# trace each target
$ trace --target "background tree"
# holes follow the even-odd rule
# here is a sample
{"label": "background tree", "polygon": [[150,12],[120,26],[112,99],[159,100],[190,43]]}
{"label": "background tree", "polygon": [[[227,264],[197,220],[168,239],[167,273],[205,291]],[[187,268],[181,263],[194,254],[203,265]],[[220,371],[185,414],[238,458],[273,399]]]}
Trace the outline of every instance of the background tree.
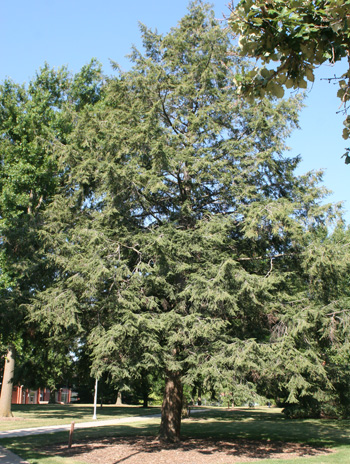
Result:
{"label": "background tree", "polygon": [[349,350],[349,340],[347,336],[349,324],[350,308],[348,281],[350,244],[349,233],[341,223],[331,234],[326,225],[319,224],[309,236],[309,244],[302,252],[302,266],[298,274],[288,276],[289,284],[293,290],[289,299],[282,300],[279,321],[274,325],[269,344],[260,349],[261,369],[257,369],[251,373],[250,380],[254,382],[260,393],[274,399],[278,405],[285,407],[285,413],[291,417],[319,417],[320,414],[344,417],[349,415],[349,390],[346,380],[349,374],[346,354]]}
{"label": "background tree", "polygon": [[[15,349],[21,352],[37,342],[35,327],[25,321],[26,313],[23,305],[38,291],[46,287],[53,277],[55,270],[47,266],[47,262],[42,255],[38,232],[42,224],[42,213],[50,202],[61,181],[53,148],[56,143],[64,144],[66,136],[73,127],[72,108],[76,114],[85,104],[93,104],[100,97],[103,80],[99,64],[94,61],[82,68],[81,72],[74,76],[70,76],[66,69],[52,70],[46,65],[38,72],[34,80],[30,82],[27,88],[16,84],[8,80],[0,87],[0,140],[1,152],[0,175],[0,229],[1,233],[0,252],[0,302],[1,351],[7,351],[6,359],[11,359],[11,363],[6,362],[5,366],[14,365]],[[11,402],[12,382],[3,381],[0,403],[0,415],[11,415]],[[29,348],[28,357],[35,359],[34,352]],[[27,345],[22,343],[25,338],[29,339]],[[66,346],[66,354],[70,350]]]}
{"label": "background tree", "polygon": [[[281,0],[264,1],[256,0],[242,0],[232,10],[229,20],[229,24],[234,32],[240,36],[239,42],[242,55],[258,58],[263,64],[268,64],[272,61],[276,65],[270,69],[258,66],[251,70],[248,75],[238,76],[238,81],[242,91],[254,97],[263,95],[267,92],[282,98],[285,89],[307,89],[307,81],[314,82],[315,76],[313,71],[323,63],[327,62],[332,64],[344,59],[348,59],[348,69],[343,75],[338,77],[330,76],[330,80],[335,79],[339,81],[339,89],[337,95],[346,114],[350,97],[350,62],[348,58],[350,50],[350,35],[348,24],[350,17],[350,1],[328,0],[305,1],[293,0],[287,3]],[[348,139],[350,130],[350,118],[346,117],[344,123],[345,127],[343,133],[344,139]],[[349,149],[344,155],[346,164],[350,163]]]}
{"label": "background tree", "polygon": [[[145,52],[132,51],[133,68],[110,82],[103,101],[79,114],[75,127],[59,154],[64,183],[45,213],[46,224],[42,234],[47,250],[46,256],[57,270],[51,286],[38,293],[31,308],[33,320],[58,338],[68,328],[86,338],[93,352],[95,375],[105,370],[117,381],[136,378],[153,369],[162,373],[165,383],[159,438],[170,441],[179,440],[183,385],[212,390],[232,381],[232,372],[245,377],[260,369],[261,346],[270,348],[273,333],[286,311],[293,312],[292,300],[303,264],[303,254],[309,245],[315,227],[337,213],[329,206],[320,206],[322,191],[317,189],[318,175],[294,176],[298,159],[283,158],[285,139],[296,122],[300,99],[282,100],[266,99],[248,104],[232,83],[232,75],[245,68],[244,62],[238,58],[225,30],[221,28],[206,5],[194,2],[180,24],[164,37],[141,26]],[[308,363],[314,378],[325,376],[322,363]]]}
{"label": "background tree", "polygon": [[299,340],[302,332],[304,340],[309,340],[313,336],[314,343],[318,343],[318,350],[327,374],[328,383],[321,393],[316,387],[313,400],[316,405],[316,411],[327,415],[349,417],[350,409],[349,372],[348,363],[349,343],[348,332],[350,319],[349,264],[350,239],[349,230],[340,225],[330,234],[324,229],[318,231],[317,238],[309,248],[305,261],[305,268],[308,278],[308,295],[317,309],[317,316],[311,326],[315,329],[313,334],[307,326],[300,330]]}

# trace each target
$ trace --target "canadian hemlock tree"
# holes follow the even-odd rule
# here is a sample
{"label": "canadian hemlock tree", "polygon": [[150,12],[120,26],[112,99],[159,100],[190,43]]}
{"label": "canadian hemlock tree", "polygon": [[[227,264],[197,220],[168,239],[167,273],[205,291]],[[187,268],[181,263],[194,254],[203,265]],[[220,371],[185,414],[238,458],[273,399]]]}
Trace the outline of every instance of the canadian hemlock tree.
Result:
{"label": "canadian hemlock tree", "polygon": [[[31,308],[33,318],[57,338],[68,328],[85,337],[93,353],[93,372],[97,376],[106,371],[117,381],[139,378],[145,372],[161,372],[165,382],[159,438],[169,441],[179,440],[183,385],[201,384],[207,391],[232,382],[234,372],[237,379],[266,368],[266,353],[273,343],[283,348],[284,332],[276,339],[276,327],[293,309],[293,294],[306,286],[303,257],[318,227],[324,227],[326,219],[337,217],[336,207],[320,205],[323,193],[317,186],[321,174],[313,173],[298,177],[293,173],[299,159],[284,157],[285,139],[296,124],[300,100],[266,98],[248,103],[237,91],[232,78],[236,71],[250,68],[236,53],[227,33],[218,23],[207,5],[192,3],[186,16],[165,37],[141,25],[144,53],[134,49],[131,55],[132,69],[110,79],[104,100],[80,112],[65,145],[57,148],[63,180],[61,189],[47,209],[42,237],[46,244],[46,257],[54,263],[56,273],[52,284],[37,296]],[[323,378],[326,374],[316,353],[311,360],[303,353],[314,376]]]}

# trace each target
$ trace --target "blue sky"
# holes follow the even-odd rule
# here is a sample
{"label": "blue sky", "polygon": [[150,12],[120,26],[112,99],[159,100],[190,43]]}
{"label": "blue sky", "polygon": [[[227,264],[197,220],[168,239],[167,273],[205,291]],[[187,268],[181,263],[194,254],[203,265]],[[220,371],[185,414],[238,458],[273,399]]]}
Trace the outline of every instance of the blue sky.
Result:
{"label": "blue sky", "polygon": [[[125,57],[130,51],[132,45],[141,46],[138,24],[139,21],[151,28],[157,28],[159,32],[166,33],[187,11],[188,0],[135,0],[131,1],[113,0],[31,0],[15,0],[0,3],[0,82],[9,77],[19,83],[28,82],[46,60],[52,68],[67,65],[72,72],[76,72],[93,57],[97,58],[103,65],[105,73],[112,74],[110,60],[118,62],[124,70],[129,68],[129,62]],[[350,141],[344,141],[341,136],[343,128],[343,115],[336,114],[339,109],[339,102],[336,96],[337,87],[321,79],[339,74],[342,68],[341,64],[335,68],[325,65],[318,70],[315,82],[308,92],[306,106],[300,116],[301,130],[295,131],[288,143],[291,149],[288,155],[301,155],[303,161],[297,173],[313,170],[325,169],[324,185],[333,192],[328,201],[336,202],[344,201],[346,223],[350,224],[350,200],[347,186],[350,181],[350,165],[346,166],[341,157]],[[217,19],[222,19],[224,15],[229,15],[228,2],[224,0],[212,1]]]}

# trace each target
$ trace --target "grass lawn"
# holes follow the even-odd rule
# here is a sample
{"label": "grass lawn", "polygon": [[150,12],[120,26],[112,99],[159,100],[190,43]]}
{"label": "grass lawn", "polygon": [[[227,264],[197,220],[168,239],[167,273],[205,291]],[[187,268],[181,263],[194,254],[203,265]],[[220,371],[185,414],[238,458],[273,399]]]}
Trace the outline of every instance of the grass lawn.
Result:
{"label": "grass lawn", "polygon": [[238,408],[234,412],[214,410],[209,414],[195,415],[190,422],[184,421],[182,431],[183,436],[199,437],[228,438],[242,438],[258,440],[284,441],[304,443],[337,449],[336,453],[324,456],[282,460],[268,459],[263,462],[274,462],[282,464],[341,464],[350,463],[350,420],[343,421],[310,419],[300,420],[290,420],[285,418],[280,409],[250,409]]}
{"label": "grass lawn", "polygon": [[[2,420],[0,417],[0,431],[13,430],[18,429],[44,426],[49,425],[56,425],[69,424],[73,421],[78,422],[88,422],[92,420],[93,414],[93,405],[84,405],[72,404],[68,405],[46,404],[41,405],[12,405],[12,411],[15,420]],[[155,414],[160,413],[160,408],[144,408],[137,406],[117,406],[105,405],[102,408],[97,406],[97,420],[103,420],[114,419],[118,417],[130,417],[134,416]]]}
{"label": "grass lawn", "polygon": [[[322,420],[288,420],[281,414],[279,409],[250,409],[238,408],[233,411],[213,409],[208,412],[196,413],[189,419],[183,421],[182,428],[183,437],[221,438],[247,438],[257,440],[275,440],[299,442],[334,448],[337,453],[315,457],[281,460],[268,459],[268,463],[273,462],[284,464],[341,464],[350,462],[350,421]],[[0,445],[7,447],[29,461],[32,464],[77,464],[78,461],[67,458],[45,456],[40,450],[44,447],[54,443],[68,443],[68,432],[0,440]],[[144,422],[117,425],[92,429],[75,430],[74,435],[74,441],[89,438],[93,439],[111,436],[157,435],[160,420],[151,418]],[[137,408],[111,408],[109,415],[106,411],[104,418],[124,415],[123,410],[129,415],[139,415],[143,413],[143,409]],[[59,408],[55,406],[51,413],[53,417],[56,408],[59,414],[66,408],[69,421],[72,417],[73,411],[80,411],[81,417],[85,417],[84,409],[78,406]],[[45,410],[41,411],[40,406],[30,413],[37,416],[37,424],[41,423],[39,415],[44,414],[45,421]],[[160,411],[152,408],[147,412],[154,413]],[[91,420],[91,414],[87,414],[87,420]],[[51,424],[56,421],[50,416]],[[7,424],[2,423],[4,430]]]}

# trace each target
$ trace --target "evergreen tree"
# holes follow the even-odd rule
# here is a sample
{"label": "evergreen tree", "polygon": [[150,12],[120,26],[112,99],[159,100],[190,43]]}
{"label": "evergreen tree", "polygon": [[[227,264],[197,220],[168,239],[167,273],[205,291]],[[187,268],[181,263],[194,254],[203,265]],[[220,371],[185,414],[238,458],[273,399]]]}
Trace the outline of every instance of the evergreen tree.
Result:
{"label": "evergreen tree", "polygon": [[[132,54],[133,68],[110,82],[104,101],[79,114],[75,127],[58,154],[66,181],[46,212],[46,225],[43,234],[47,249],[47,259],[53,260],[56,273],[52,285],[39,294],[31,307],[32,318],[58,338],[67,329],[86,337],[93,351],[93,368],[96,376],[107,370],[118,382],[140,377],[151,370],[162,371],[165,385],[159,438],[170,441],[179,440],[183,385],[201,385],[203,389],[215,389],[217,385],[232,382],[232,371],[238,378],[258,372],[262,345],[270,349],[272,337],[285,311],[285,301],[293,312],[291,301],[298,285],[304,285],[297,276],[302,272],[304,248],[308,246],[312,232],[332,212],[330,206],[320,206],[322,192],[317,188],[318,174],[296,177],[293,172],[299,160],[282,157],[286,137],[297,122],[299,99],[282,100],[266,99],[248,104],[238,93],[231,78],[238,70],[243,71],[248,65],[238,58],[225,30],[220,27],[206,4],[192,3],[186,16],[165,37],[141,25],[145,53],[134,49]],[[325,374],[318,364],[310,367],[315,377]]]}
{"label": "evergreen tree", "polygon": [[[66,136],[73,128],[72,113],[76,114],[85,104],[92,104],[100,98],[103,82],[100,65],[93,60],[90,64],[82,68],[81,72],[71,77],[65,68],[54,70],[45,65],[27,87],[18,85],[7,79],[0,87],[0,140],[1,152],[0,175],[0,231],[1,235],[0,250],[0,325],[1,331],[0,344],[1,352],[7,352],[5,368],[11,366],[11,374],[7,375],[7,379],[12,379],[16,351],[33,360],[36,356],[30,347],[37,343],[35,326],[25,322],[26,312],[23,305],[38,291],[46,287],[53,277],[55,270],[49,267],[41,252],[41,246],[38,232],[42,224],[42,213],[50,202],[63,176],[58,170],[53,147],[57,144],[64,144]],[[11,415],[12,380],[2,382],[2,390],[0,404],[0,415]]]}
{"label": "evergreen tree", "polygon": [[[317,230],[317,235],[305,252],[303,268],[304,272],[303,277],[308,280],[304,292],[297,295],[304,300],[295,303],[296,309],[293,324],[294,328],[291,334],[294,338],[294,346],[299,352],[298,370],[294,370],[294,379],[289,381],[294,383],[293,393],[297,398],[301,406],[306,406],[309,414],[318,416],[322,413],[326,415],[349,416],[350,410],[349,371],[349,344],[348,331],[350,319],[349,264],[350,239],[349,232],[341,224],[330,234],[324,227]],[[309,362],[316,363],[324,368],[325,373],[323,381],[313,376],[308,366]],[[297,384],[304,384],[304,389]],[[304,355],[308,362],[303,360]]]}

